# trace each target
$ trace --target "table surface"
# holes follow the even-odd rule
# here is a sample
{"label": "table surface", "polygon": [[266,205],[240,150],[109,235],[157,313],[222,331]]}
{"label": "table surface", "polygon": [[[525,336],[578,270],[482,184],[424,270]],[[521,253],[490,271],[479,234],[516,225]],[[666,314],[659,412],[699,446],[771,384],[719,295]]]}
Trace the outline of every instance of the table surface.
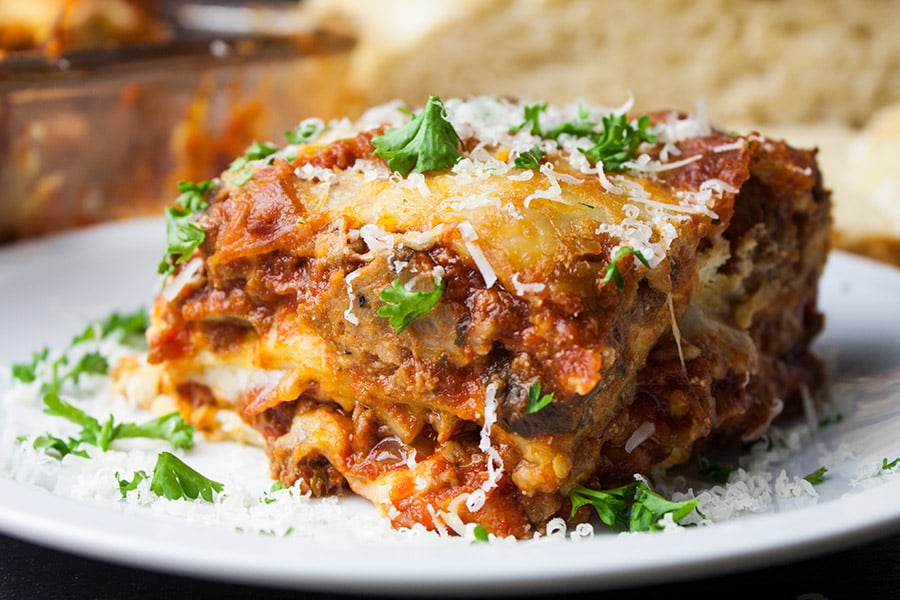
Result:
{"label": "table surface", "polygon": [[[268,600],[280,600],[286,598],[333,599],[350,597],[312,592],[258,588],[174,576],[101,562],[49,549],[5,536],[0,536],[0,597],[7,599],[33,598],[69,600],[135,598],[215,598],[225,600],[233,598],[264,597]],[[747,572],[664,585],[597,592],[584,592],[564,597],[573,599],[596,600],[604,598],[630,599],[667,598],[665,600],[732,597],[787,598],[809,600],[852,598],[900,598],[900,534],[822,557]]]}

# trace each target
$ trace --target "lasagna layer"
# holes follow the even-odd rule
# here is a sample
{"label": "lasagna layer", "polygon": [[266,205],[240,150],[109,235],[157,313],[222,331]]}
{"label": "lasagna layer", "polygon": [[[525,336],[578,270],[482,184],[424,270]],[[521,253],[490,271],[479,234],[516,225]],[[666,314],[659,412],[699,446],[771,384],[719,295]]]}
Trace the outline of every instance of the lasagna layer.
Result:
{"label": "lasagna layer", "polygon": [[[466,523],[478,523],[494,534],[530,537],[555,516],[569,516],[568,491],[578,484],[608,488],[688,459],[698,441],[728,442],[757,439],[776,417],[822,387],[823,369],[808,347],[823,323],[816,306],[817,284],[828,250],[829,204],[812,151],[797,150],[775,140],[719,132],[697,118],[671,113],[649,115],[655,134],[615,171],[585,158],[590,141],[565,132],[550,140],[536,125],[521,127],[528,105],[491,98],[446,101],[443,114],[461,138],[461,158],[451,167],[400,176],[376,152],[372,139],[409,118],[391,106],[373,110],[356,123],[336,121],[307,143],[296,144],[222,175],[196,223],[206,239],[176,270],[153,307],[149,358],[163,367],[163,386],[193,425],[219,431],[231,412],[261,435],[275,478],[323,496],[348,489],[373,501],[395,525],[461,532]],[[441,294],[435,304],[400,331],[383,314],[392,285],[422,296]],[[599,123],[608,110],[573,106],[545,108],[543,130],[577,119]],[[542,150],[530,168],[515,161],[533,147]]]}

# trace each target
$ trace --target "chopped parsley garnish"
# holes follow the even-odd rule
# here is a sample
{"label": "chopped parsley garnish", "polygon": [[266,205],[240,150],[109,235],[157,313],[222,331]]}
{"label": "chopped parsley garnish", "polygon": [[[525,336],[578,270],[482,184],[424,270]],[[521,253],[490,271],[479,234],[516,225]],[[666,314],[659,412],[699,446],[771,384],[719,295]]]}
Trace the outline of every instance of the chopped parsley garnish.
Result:
{"label": "chopped parsley garnish", "polygon": [[195,224],[196,213],[205,210],[209,205],[206,196],[213,186],[213,181],[207,181],[196,183],[182,181],[177,184],[182,194],[176,199],[174,206],[167,208],[165,212],[167,247],[166,252],[158,267],[158,273],[166,277],[174,271],[175,266],[187,260],[198,246],[205,240],[205,232]]}
{"label": "chopped parsley garnish", "polygon": [[639,532],[663,529],[659,522],[666,514],[671,514],[674,522],[678,523],[696,509],[699,500],[695,499],[679,502],[670,501],[655,492],[642,479],[617,488],[599,491],[581,486],[577,486],[570,491],[569,496],[572,506],[570,518],[574,517],[578,509],[586,505],[592,506],[602,522],[609,527],[615,529],[626,529],[632,532]]}
{"label": "chopped parsley garnish", "polygon": [[805,476],[802,478],[813,485],[818,485],[824,481],[824,476],[828,470],[826,467],[822,467]]}
{"label": "chopped parsley garnish", "polygon": [[641,481],[636,483],[629,524],[629,531],[645,531],[663,529],[659,522],[665,514],[671,514],[674,522],[678,523],[696,509],[699,500],[695,499],[679,502],[673,502],[656,493],[645,483]]}
{"label": "chopped parsley garnish", "polygon": [[446,287],[446,281],[440,275],[434,275],[435,290],[428,292],[413,292],[406,289],[399,279],[395,279],[390,286],[381,292],[380,298],[385,304],[379,308],[377,314],[382,317],[389,318],[390,325],[398,335],[417,318],[429,312],[437,303],[441,297]]}
{"label": "chopped parsley garnish", "polygon": [[602,129],[597,132],[597,123],[591,120],[589,111],[581,107],[577,118],[567,121],[548,131],[544,131],[540,123],[540,114],[547,109],[547,102],[523,107],[523,122],[509,130],[513,134],[528,128],[533,134],[546,139],[558,140],[559,136],[565,134],[582,138],[589,138],[594,146],[581,150],[593,164],[602,164],[604,171],[616,171],[624,169],[624,163],[634,158],[637,148],[643,143],[656,143],[656,136],[650,129],[649,115],[643,115],[635,121],[629,122],[625,114],[608,114],[602,117]]}
{"label": "chopped parsley garnish", "polygon": [[32,359],[29,363],[13,364],[12,369],[12,378],[28,384],[38,380],[39,368],[44,373],[49,369],[49,380],[42,382],[41,388],[44,393],[58,394],[67,379],[77,384],[82,374],[102,375],[107,373],[109,367],[108,362],[98,351],[84,353],[72,368],[62,372],[63,367],[69,366],[70,360],[69,353],[75,348],[88,341],[107,338],[118,332],[119,336],[118,342],[133,346],[140,345],[134,338],[142,338],[148,324],[148,317],[145,309],[139,309],[131,313],[113,313],[104,320],[90,324],[80,333],[73,337],[68,347],[58,358],[47,366],[49,351],[47,347],[32,353]]}
{"label": "chopped parsley garnish", "polygon": [[145,308],[141,308],[133,312],[121,314],[117,312],[111,313],[109,317],[99,323],[101,338],[105,338],[118,331],[119,333],[118,343],[139,348],[145,345],[144,335],[149,325],[149,315]]}
{"label": "chopped parsley garnish", "polygon": [[277,500],[269,494],[284,489],[283,484],[279,481],[272,482],[273,483],[268,491],[264,492],[263,496],[259,499],[265,504],[271,504]]}
{"label": "chopped parsley garnish", "polygon": [[75,366],[67,373],[65,377],[70,378],[76,385],[81,375],[86,374],[105,375],[109,369],[109,364],[106,358],[98,352],[90,352],[81,356]]}
{"label": "chopped parsley garnish", "polygon": [[532,414],[541,410],[553,402],[554,398],[552,393],[541,395],[541,385],[539,381],[537,381],[530,386],[528,394],[528,404],[525,413],[528,414]]}
{"label": "chopped parsley garnish", "polygon": [[118,334],[120,343],[131,342],[142,335],[147,323],[146,311],[141,309],[132,313],[113,313],[104,320],[87,326],[83,332],[75,336],[66,351],[50,363],[47,348],[33,354],[31,363],[13,366],[13,378],[25,383],[33,383],[40,380],[44,413],[65,419],[81,427],[79,435],[65,440],[49,435],[35,437],[33,447],[58,454],[60,458],[70,453],[85,457],[86,453],[78,447],[83,444],[96,446],[106,451],[113,440],[125,438],[151,438],[166,441],[176,448],[189,448],[193,446],[193,427],[184,422],[177,412],[140,423],[115,423],[111,414],[102,422],[64,399],[62,395],[63,386],[68,380],[77,386],[82,375],[105,375],[109,369],[108,359],[96,351],[84,352],[71,367],[70,353],[77,347],[91,340],[111,337]]}
{"label": "chopped parsley garnish", "polygon": [[570,519],[574,516],[578,509],[586,504],[592,506],[600,519],[607,527],[616,528],[628,522],[628,500],[633,497],[633,483],[622,487],[599,491],[578,485],[570,491],[569,496],[572,506]]}
{"label": "chopped parsley garnish", "polygon": [[383,134],[372,139],[376,154],[386,160],[390,169],[406,177],[411,172],[420,173],[452,167],[462,158],[461,152],[462,142],[452,125],[444,115],[444,106],[439,96],[430,96],[423,110],[399,127],[387,129]]}
{"label": "chopped parsley garnish", "polygon": [[523,108],[524,118],[522,123],[510,129],[510,133],[517,133],[527,128],[534,135],[544,137],[540,124],[540,114],[547,109],[548,103],[544,102],[533,105],[527,105]]}
{"label": "chopped parsley garnish", "polygon": [[185,181],[180,181],[177,185],[181,194],[176,198],[175,205],[182,207],[193,212],[204,210],[208,207],[207,195],[214,185],[214,181],[210,180],[197,183]]}
{"label": "chopped parsley garnish", "polygon": [[[189,466],[177,457],[169,452],[162,452],[158,455],[150,483],[150,491],[157,496],[166,498],[170,500],[186,499],[195,500],[199,497],[208,502],[213,502],[213,492],[223,492],[224,487],[222,483],[207,478]],[[123,498],[127,496],[128,492],[134,491],[141,482],[149,478],[144,470],[134,471],[133,479],[129,481],[116,473],[115,476]]]}
{"label": "chopped parsley garnish", "polygon": [[278,151],[278,147],[268,144],[255,141],[246,148],[244,155],[235,159],[230,165],[228,171],[236,173],[236,176],[230,181],[237,186],[241,186],[248,182],[253,176],[253,172],[248,167],[249,162],[266,158]]}
{"label": "chopped parsley garnish", "polygon": [[712,462],[704,457],[698,457],[698,471],[700,475],[706,477],[714,482],[722,485],[726,484],[731,473],[735,471],[735,467]]}
{"label": "chopped parsley garnish", "polygon": [[650,268],[649,263],[641,252],[630,247],[624,246],[619,249],[606,269],[605,275],[601,282],[605,284],[612,281],[618,290],[624,289],[624,281],[621,274],[618,269],[618,261],[628,254],[634,255],[645,267]]}
{"label": "chopped parsley garnish", "polygon": [[104,451],[108,450],[109,445],[113,438],[115,426],[111,415],[103,423],[62,399],[55,393],[46,393],[43,398],[45,408],[43,413],[63,418],[82,427],[81,433],[76,439],[79,444],[84,443],[100,447]]}
{"label": "chopped parsley garnish", "polygon": [[121,476],[118,472],[115,473],[115,477],[118,483],[119,490],[123,498],[125,498],[129,492],[136,490],[139,484],[149,478],[146,472],[142,470],[134,471],[133,480],[129,481]]}
{"label": "chopped parsley garnish", "polygon": [[194,430],[193,426],[187,424],[179,413],[173,412],[142,423],[135,423],[127,422],[116,425],[113,434],[113,439],[134,438],[156,439],[168,442],[175,448],[186,449],[193,447],[193,438]]}
{"label": "chopped parsley garnish", "polygon": [[476,524],[473,531],[474,538],[476,542],[489,542],[489,534],[486,528],[482,525]]}
{"label": "chopped parsley garnish", "polygon": [[885,457],[882,462],[882,470],[886,471],[891,470],[897,467],[900,462],[900,457],[896,458],[889,462],[887,458]]}
{"label": "chopped parsley garnish", "polygon": [[278,147],[268,144],[255,141],[246,148],[244,155],[233,160],[229,167],[228,171],[238,171],[245,167],[250,161],[260,160],[269,156],[278,151]]}
{"label": "chopped parsley garnish", "polygon": [[35,437],[32,445],[35,450],[42,450],[49,454],[56,453],[58,458],[61,459],[68,454],[72,454],[84,458],[88,458],[87,453],[83,450],[78,450],[77,448],[81,441],[70,437],[67,441],[48,434]]}
{"label": "chopped parsley garnish", "polygon": [[514,161],[514,167],[527,170],[538,169],[545,154],[536,143],[532,148],[525,152],[519,154]]}
{"label": "chopped parsley garnish", "polygon": [[310,120],[299,123],[293,130],[284,132],[284,136],[288,143],[296,145],[308,143],[315,139],[328,130],[328,126],[321,122],[316,120]]}
{"label": "chopped parsley garnish", "polygon": [[565,134],[571,135],[577,137],[593,137],[595,134],[594,128],[596,127],[596,123],[590,120],[590,113],[585,107],[579,108],[579,114],[577,118],[566,122],[548,132],[545,137],[552,139],[557,140],[560,135]]}
{"label": "chopped parsley garnish", "polygon": [[[58,394],[64,383],[69,380],[77,384],[81,376],[85,374],[105,375],[109,369],[108,361],[97,351],[83,354],[72,368],[63,372],[63,368],[69,366],[69,357],[65,353],[48,365],[50,372],[50,380],[42,382],[41,389],[46,394]],[[26,383],[31,383],[38,380],[37,369],[48,361],[48,349],[44,348],[39,353],[34,353],[32,363],[13,365],[12,374],[13,378]],[[86,341],[82,336],[75,337],[75,342],[70,346],[69,350],[79,343]]]}
{"label": "chopped parsley garnish", "polygon": [[32,360],[28,363],[13,364],[11,369],[13,378],[25,383],[31,383],[35,381],[37,377],[36,372],[38,365],[47,359],[49,349],[45,347],[40,351],[32,353]]}
{"label": "chopped parsley garnish", "polygon": [[116,424],[111,414],[102,422],[61,398],[55,393],[46,393],[43,399],[46,414],[63,418],[83,428],[79,435],[74,441],[99,447],[104,451],[108,450],[112,440],[127,438],[140,438],[157,439],[168,442],[175,448],[190,449],[193,445],[194,428],[185,422],[179,413],[172,413],[141,423],[132,423],[128,422]]}
{"label": "chopped parsley garnish", "polygon": [[208,502],[213,502],[213,492],[223,492],[224,485],[204,476],[186,464],[174,455],[168,452],[161,452],[157,458],[150,485],[150,490],[158,496],[173,500],[183,498],[195,500],[199,497]]}
{"label": "chopped parsley garnish", "polygon": [[646,114],[639,118],[636,123],[629,123],[625,114],[615,115],[610,114],[603,117],[603,132],[598,136],[591,137],[594,144],[591,148],[582,151],[593,164],[602,163],[604,171],[617,171],[622,169],[624,163],[632,159],[641,143],[656,143],[656,135],[649,132],[649,118]]}

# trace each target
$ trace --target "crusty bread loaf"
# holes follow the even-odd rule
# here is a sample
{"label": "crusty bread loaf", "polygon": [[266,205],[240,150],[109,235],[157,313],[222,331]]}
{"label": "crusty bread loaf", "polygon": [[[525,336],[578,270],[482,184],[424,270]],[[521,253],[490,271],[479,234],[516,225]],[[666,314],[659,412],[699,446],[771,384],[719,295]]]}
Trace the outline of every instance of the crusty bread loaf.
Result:
{"label": "crusty bread loaf", "polygon": [[665,106],[691,110],[702,97],[707,99],[712,119],[727,122],[738,119],[761,123],[812,122],[831,119],[860,126],[876,108],[900,98],[900,0],[796,0],[788,1],[658,0],[638,3],[628,0],[390,0],[359,2],[355,0],[310,0],[308,8],[319,20],[340,21],[360,37],[351,83],[367,104],[399,97],[416,105],[430,94],[457,95],[488,93],[567,101],[578,99],[617,105],[632,92],[642,110]]}
{"label": "crusty bread loaf", "polygon": [[[617,106],[633,93],[636,110],[667,107],[690,111],[704,101],[711,119],[728,127],[747,126],[787,138],[792,144],[819,147],[827,184],[834,189],[836,245],[900,264],[900,170],[889,163],[900,155],[900,0],[744,0],[660,0],[638,3],[625,0],[383,0],[373,3],[351,0],[307,0],[306,8],[317,21],[348,29],[360,39],[352,59],[349,93],[361,106],[398,97],[415,106],[429,95],[498,94],[563,102],[577,99]],[[895,102],[899,103],[873,120],[873,113]]]}

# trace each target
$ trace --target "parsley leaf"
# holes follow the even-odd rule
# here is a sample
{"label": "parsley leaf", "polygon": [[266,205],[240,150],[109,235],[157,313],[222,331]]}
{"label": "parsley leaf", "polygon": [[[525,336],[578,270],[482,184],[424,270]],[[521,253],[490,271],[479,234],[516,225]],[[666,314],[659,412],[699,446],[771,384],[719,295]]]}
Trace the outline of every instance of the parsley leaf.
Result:
{"label": "parsley leaf", "polygon": [[598,491],[580,485],[575,487],[570,491],[569,496],[572,506],[570,520],[581,506],[590,505],[594,508],[599,518],[607,527],[614,528],[626,522],[628,499],[633,495],[632,484],[616,488]]}
{"label": "parsley leaf", "polygon": [[100,329],[101,337],[106,338],[115,332],[119,332],[119,337],[118,342],[133,347],[141,347],[145,344],[144,335],[149,325],[149,315],[145,308],[140,308],[133,312],[121,314],[117,312],[113,312],[104,320],[100,322]]}
{"label": "parsley leaf", "polygon": [[278,151],[277,146],[259,142],[254,140],[251,145],[246,148],[244,155],[233,160],[229,167],[228,171],[239,171],[250,162],[256,160],[260,160],[269,156]]}
{"label": "parsley leaf", "polygon": [[288,143],[296,145],[308,143],[317,138],[330,128],[322,122],[316,119],[304,120],[292,130],[284,132],[284,136]]}
{"label": "parsley leaf", "polygon": [[655,492],[643,481],[638,481],[635,488],[634,497],[629,524],[629,531],[645,531],[662,529],[658,522],[667,514],[672,514],[673,521],[677,523],[694,511],[699,501],[695,499],[679,502],[670,501]]}
{"label": "parsley leaf", "polygon": [[82,333],[75,336],[70,343],[70,348],[81,343],[93,340],[97,338],[97,327],[95,323],[90,323],[85,328]]}
{"label": "parsley leaf", "polygon": [[489,535],[487,529],[482,525],[476,524],[473,531],[474,538],[476,542],[489,542]]}
{"label": "parsley leaf", "polygon": [[539,121],[540,119],[540,114],[546,110],[548,106],[548,102],[545,102],[533,105],[526,105],[523,109],[524,119],[522,123],[509,129],[511,133],[517,133],[527,127],[533,135],[544,137],[542,131]]}
{"label": "parsley leaf", "polygon": [[194,500],[199,497],[208,502],[213,502],[213,492],[221,492],[224,488],[223,484],[207,478],[186,464],[174,455],[168,452],[161,452],[157,459],[150,485],[150,490],[156,495],[172,500],[183,498]]}
{"label": "parsley leaf", "polygon": [[597,124],[589,119],[590,115],[589,111],[585,108],[581,107],[577,118],[564,123],[546,133],[545,137],[556,140],[563,134],[567,134],[576,137],[593,137],[595,134],[594,129]]}
{"label": "parsley leaf", "polygon": [[414,320],[430,311],[437,303],[441,297],[446,287],[446,281],[440,275],[434,275],[435,290],[428,292],[413,292],[406,289],[399,279],[395,279],[390,286],[381,292],[380,298],[385,304],[379,308],[377,315],[390,319],[390,326],[394,328],[396,334],[401,333]]}
{"label": "parsley leaf", "polygon": [[195,183],[184,181],[179,181],[177,185],[181,193],[176,200],[174,204],[188,210],[195,212],[205,210],[208,206],[207,195],[215,183],[211,180]]}
{"label": "parsley leaf", "polygon": [[892,461],[889,462],[885,456],[882,462],[882,470],[886,470],[885,471],[893,469],[900,464],[900,457],[896,458]]}
{"label": "parsley leaf", "polygon": [[636,123],[628,123],[625,113],[618,115],[607,115],[602,118],[603,126],[603,133],[593,139],[595,145],[589,149],[582,151],[593,164],[602,163],[604,171],[616,171],[623,169],[623,164],[632,158],[641,142],[656,143],[656,136],[649,131],[649,117],[645,115],[641,116]]}
{"label": "parsley leaf", "polygon": [[94,351],[85,354],[81,356],[75,366],[67,373],[65,377],[70,379],[77,384],[81,375],[88,374],[105,375],[109,369],[109,364],[106,358],[98,352]]}
{"label": "parsley leaf", "polygon": [[45,408],[43,412],[48,415],[60,417],[82,427],[81,435],[76,439],[81,443],[86,443],[100,447],[103,451],[107,451],[114,436],[115,428],[112,415],[103,423],[61,398],[55,393],[46,393],[43,398]]}
{"label": "parsley leaf", "polygon": [[165,212],[167,247],[166,251],[158,267],[158,273],[165,277],[172,273],[177,265],[184,262],[192,255],[194,250],[205,240],[205,232],[195,224],[196,213],[206,209],[209,205],[206,196],[213,186],[213,181],[194,183],[180,180],[178,187],[181,192],[173,207],[167,208]]}
{"label": "parsley leaf", "polygon": [[538,169],[545,154],[536,143],[532,148],[525,152],[519,154],[514,161],[514,167],[521,169]]}
{"label": "parsley leaf", "polygon": [[530,386],[528,394],[528,404],[525,413],[528,414],[532,414],[541,410],[553,402],[554,398],[552,393],[541,395],[541,385],[539,381],[537,381]]}
{"label": "parsley leaf", "polygon": [[605,276],[601,281],[604,285],[612,280],[618,290],[624,289],[624,282],[621,274],[618,269],[617,265],[618,261],[628,254],[634,255],[645,267],[650,268],[649,263],[641,252],[630,247],[624,246],[619,249],[606,269]]}
{"label": "parsley leaf", "polygon": [[35,437],[32,445],[34,449],[43,450],[48,453],[55,452],[60,459],[69,454],[76,455],[85,458],[90,458],[84,450],[79,450],[76,448],[80,445],[80,441],[70,438],[66,441],[49,434]]}
{"label": "parsley leaf", "polygon": [[[44,412],[49,415],[63,418],[81,427],[79,436],[66,441],[48,434],[36,438],[34,444],[35,448],[58,454],[60,458],[70,453],[86,457],[85,453],[76,449],[81,444],[88,444],[100,447],[103,451],[107,450],[114,439],[139,437],[158,439],[169,442],[173,447],[186,449],[193,446],[193,427],[185,423],[177,412],[142,423],[126,423],[116,424],[111,414],[102,422],[62,398],[60,394],[64,384],[68,379],[77,386],[82,375],[90,374],[103,375],[109,371],[109,362],[100,352],[92,351],[83,353],[70,369],[63,369],[71,364],[67,353],[77,346],[90,340],[109,337],[118,333],[120,343],[135,343],[134,337],[141,340],[149,319],[145,309],[140,309],[131,313],[112,313],[102,321],[89,324],[84,331],[73,338],[68,349],[41,372]],[[31,364],[14,365],[13,376],[27,384],[38,380],[38,367],[48,360],[48,349],[33,353]]]}
{"label": "parsley leaf", "polygon": [[649,115],[644,115],[630,123],[625,114],[608,114],[602,117],[602,131],[596,131],[597,124],[590,117],[590,112],[585,108],[581,107],[577,118],[567,121],[548,131],[543,131],[540,122],[540,116],[547,108],[547,103],[527,105],[523,108],[524,118],[522,123],[510,129],[511,134],[528,128],[534,135],[558,141],[559,136],[565,134],[581,138],[589,138],[594,145],[590,148],[581,150],[593,164],[602,164],[604,171],[618,171],[624,168],[624,163],[632,159],[641,143],[655,143],[657,138],[650,128]]}
{"label": "parsley leaf", "polygon": [[123,498],[126,498],[128,492],[135,490],[140,483],[149,478],[146,472],[142,470],[134,471],[133,478],[130,482],[119,475],[118,471],[115,473],[115,477],[118,483],[119,490]]}
{"label": "parsley leaf", "polygon": [[674,502],[666,499],[655,492],[642,479],[614,489],[598,491],[578,485],[570,491],[569,495],[572,506],[571,519],[580,507],[591,504],[601,521],[610,528],[627,528],[632,532],[639,532],[663,529],[659,522],[666,514],[671,514],[674,521],[679,522],[696,509],[699,500],[695,499],[679,502]]}
{"label": "parsley leaf", "polygon": [[803,479],[807,481],[813,485],[818,485],[824,481],[824,476],[828,470],[826,467],[822,467],[803,477]]}
{"label": "parsley leaf", "polygon": [[49,349],[45,347],[40,351],[32,353],[32,359],[30,363],[13,364],[11,368],[13,378],[25,383],[31,383],[37,380],[37,376],[36,372],[39,364],[47,359]]}
{"label": "parsley leaf", "polygon": [[374,137],[371,142],[375,148],[375,154],[385,159],[390,169],[405,176],[411,172],[420,173],[452,167],[463,157],[460,151],[462,142],[452,125],[444,115],[444,105],[438,96],[430,96],[422,111],[400,127],[387,129],[383,135]]}
{"label": "parsley leaf", "polygon": [[268,491],[264,492],[263,496],[259,499],[265,504],[269,504],[273,503],[277,500],[269,494],[285,489],[280,481],[275,481],[273,483]]}
{"label": "parsley leaf", "polygon": [[46,393],[43,399],[46,414],[63,418],[81,427],[82,431],[76,441],[97,446],[106,452],[113,440],[124,438],[141,438],[158,439],[168,442],[175,448],[190,449],[193,445],[194,427],[184,422],[179,413],[172,413],[140,424],[132,423],[115,424],[113,416],[109,415],[103,423],[61,398],[55,393]]}
{"label": "parsley leaf", "polygon": [[114,438],[140,438],[157,439],[169,442],[174,448],[189,449],[193,446],[194,427],[185,422],[179,412],[174,412],[142,423],[132,423],[128,422],[117,425],[114,432]]}
{"label": "parsley leaf", "polygon": [[[88,374],[104,375],[108,372],[109,364],[105,357],[95,351],[82,355],[74,367],[64,374],[60,374],[60,368],[69,365],[68,356],[64,354],[54,361],[51,366],[50,381],[42,383],[42,391],[49,394],[58,394],[65,381],[70,378],[77,385],[81,375]],[[77,336],[72,344],[79,343],[83,336]],[[42,360],[46,360],[45,354]],[[37,369],[37,363],[33,366]]]}
{"label": "parsley leaf", "polygon": [[166,208],[165,215],[167,238],[167,250],[157,269],[160,274],[167,275],[174,271],[174,267],[188,259],[196,248],[205,240],[205,232],[195,224],[196,213],[188,209],[176,207]]}

